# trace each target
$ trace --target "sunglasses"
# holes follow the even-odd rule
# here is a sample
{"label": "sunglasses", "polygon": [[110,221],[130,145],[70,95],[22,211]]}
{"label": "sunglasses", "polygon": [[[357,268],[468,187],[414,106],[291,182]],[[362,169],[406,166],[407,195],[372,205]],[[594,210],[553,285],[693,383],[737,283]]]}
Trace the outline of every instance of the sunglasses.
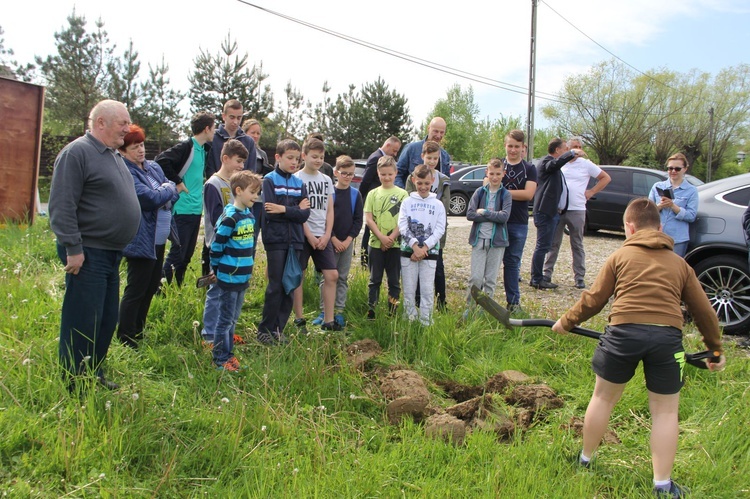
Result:
{"label": "sunglasses", "polygon": [[672,171],[679,172],[683,170],[683,167],[667,167],[668,172],[669,171]]}

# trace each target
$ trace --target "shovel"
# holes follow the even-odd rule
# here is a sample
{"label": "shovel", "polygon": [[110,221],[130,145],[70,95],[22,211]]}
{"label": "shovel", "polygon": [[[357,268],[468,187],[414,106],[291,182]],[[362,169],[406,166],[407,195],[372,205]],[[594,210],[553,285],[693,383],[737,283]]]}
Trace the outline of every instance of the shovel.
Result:
{"label": "shovel", "polygon": [[[548,319],[514,319],[510,317],[510,312],[474,285],[471,289],[471,294],[474,300],[486,311],[495,318],[507,329],[512,329],[515,327],[547,327],[551,328],[556,322]],[[707,359],[712,362],[718,362],[720,358],[720,352],[707,350],[702,352],[692,353],[686,353],[685,358],[686,362],[696,367],[703,369],[707,369],[707,364],[702,360]],[[595,339],[599,339],[603,334],[597,331],[576,326],[568,332]]]}

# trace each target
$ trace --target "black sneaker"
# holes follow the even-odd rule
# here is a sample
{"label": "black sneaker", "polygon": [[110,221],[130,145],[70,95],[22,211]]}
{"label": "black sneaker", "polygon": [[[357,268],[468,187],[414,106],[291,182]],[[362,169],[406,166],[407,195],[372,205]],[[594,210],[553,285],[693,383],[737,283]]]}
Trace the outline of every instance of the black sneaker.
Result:
{"label": "black sneaker", "polygon": [[343,329],[341,325],[335,321],[332,321],[327,323],[323,323],[321,327],[325,331],[342,331],[342,328]]}
{"label": "black sneaker", "polygon": [[259,343],[264,345],[271,346],[275,345],[277,342],[274,336],[271,332],[265,331],[258,331],[256,337]]}
{"label": "black sneaker", "polygon": [[671,480],[669,489],[667,490],[654,487],[652,492],[658,497],[669,497],[675,499],[683,498],[687,496],[688,491],[679,485],[673,480]]}
{"label": "black sneaker", "polygon": [[298,332],[301,334],[307,335],[308,331],[306,327],[306,320],[305,318],[301,318],[299,319],[295,319],[294,322],[295,327],[297,327]]}
{"label": "black sneaker", "polygon": [[375,311],[371,309],[367,311],[367,317],[366,315],[367,320],[372,321],[374,321],[376,318]]}
{"label": "black sneaker", "polygon": [[118,390],[121,388],[118,384],[108,380],[102,375],[98,375],[96,379],[98,384],[109,390]]}
{"label": "black sneaker", "polygon": [[585,289],[586,287],[585,281],[582,279],[577,279],[576,282],[575,287],[578,289]]}
{"label": "black sneaker", "polygon": [[537,282],[529,281],[529,285],[533,288],[541,290],[551,289],[555,289],[559,286],[558,285],[554,283],[541,280],[543,281]]}

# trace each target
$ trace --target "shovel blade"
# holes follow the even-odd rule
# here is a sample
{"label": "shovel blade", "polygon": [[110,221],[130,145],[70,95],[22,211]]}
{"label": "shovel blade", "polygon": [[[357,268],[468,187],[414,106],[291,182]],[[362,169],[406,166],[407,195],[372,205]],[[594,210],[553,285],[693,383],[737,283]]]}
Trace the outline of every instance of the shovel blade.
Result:
{"label": "shovel blade", "polygon": [[509,311],[503,307],[486,294],[480,290],[477,286],[473,285],[471,288],[471,295],[478,305],[480,306],[503,325],[506,329],[513,329]]}

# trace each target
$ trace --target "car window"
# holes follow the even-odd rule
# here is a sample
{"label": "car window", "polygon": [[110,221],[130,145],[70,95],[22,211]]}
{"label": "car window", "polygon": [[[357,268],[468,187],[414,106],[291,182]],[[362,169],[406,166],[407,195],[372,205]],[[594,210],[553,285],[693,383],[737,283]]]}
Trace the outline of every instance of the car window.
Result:
{"label": "car window", "polygon": [[741,206],[746,207],[750,202],[750,187],[746,187],[728,193],[723,196],[723,199],[728,202]]}
{"label": "car window", "polygon": [[484,178],[485,174],[486,168],[479,168],[462,177],[461,180],[465,181],[472,180],[481,180]]}
{"label": "car window", "polygon": [[611,178],[611,181],[604,190],[608,192],[630,194],[631,188],[631,173],[627,171],[615,170],[608,171]]}
{"label": "car window", "polygon": [[648,196],[653,185],[658,181],[663,179],[650,173],[634,172],[633,177],[633,194],[646,197]]}

